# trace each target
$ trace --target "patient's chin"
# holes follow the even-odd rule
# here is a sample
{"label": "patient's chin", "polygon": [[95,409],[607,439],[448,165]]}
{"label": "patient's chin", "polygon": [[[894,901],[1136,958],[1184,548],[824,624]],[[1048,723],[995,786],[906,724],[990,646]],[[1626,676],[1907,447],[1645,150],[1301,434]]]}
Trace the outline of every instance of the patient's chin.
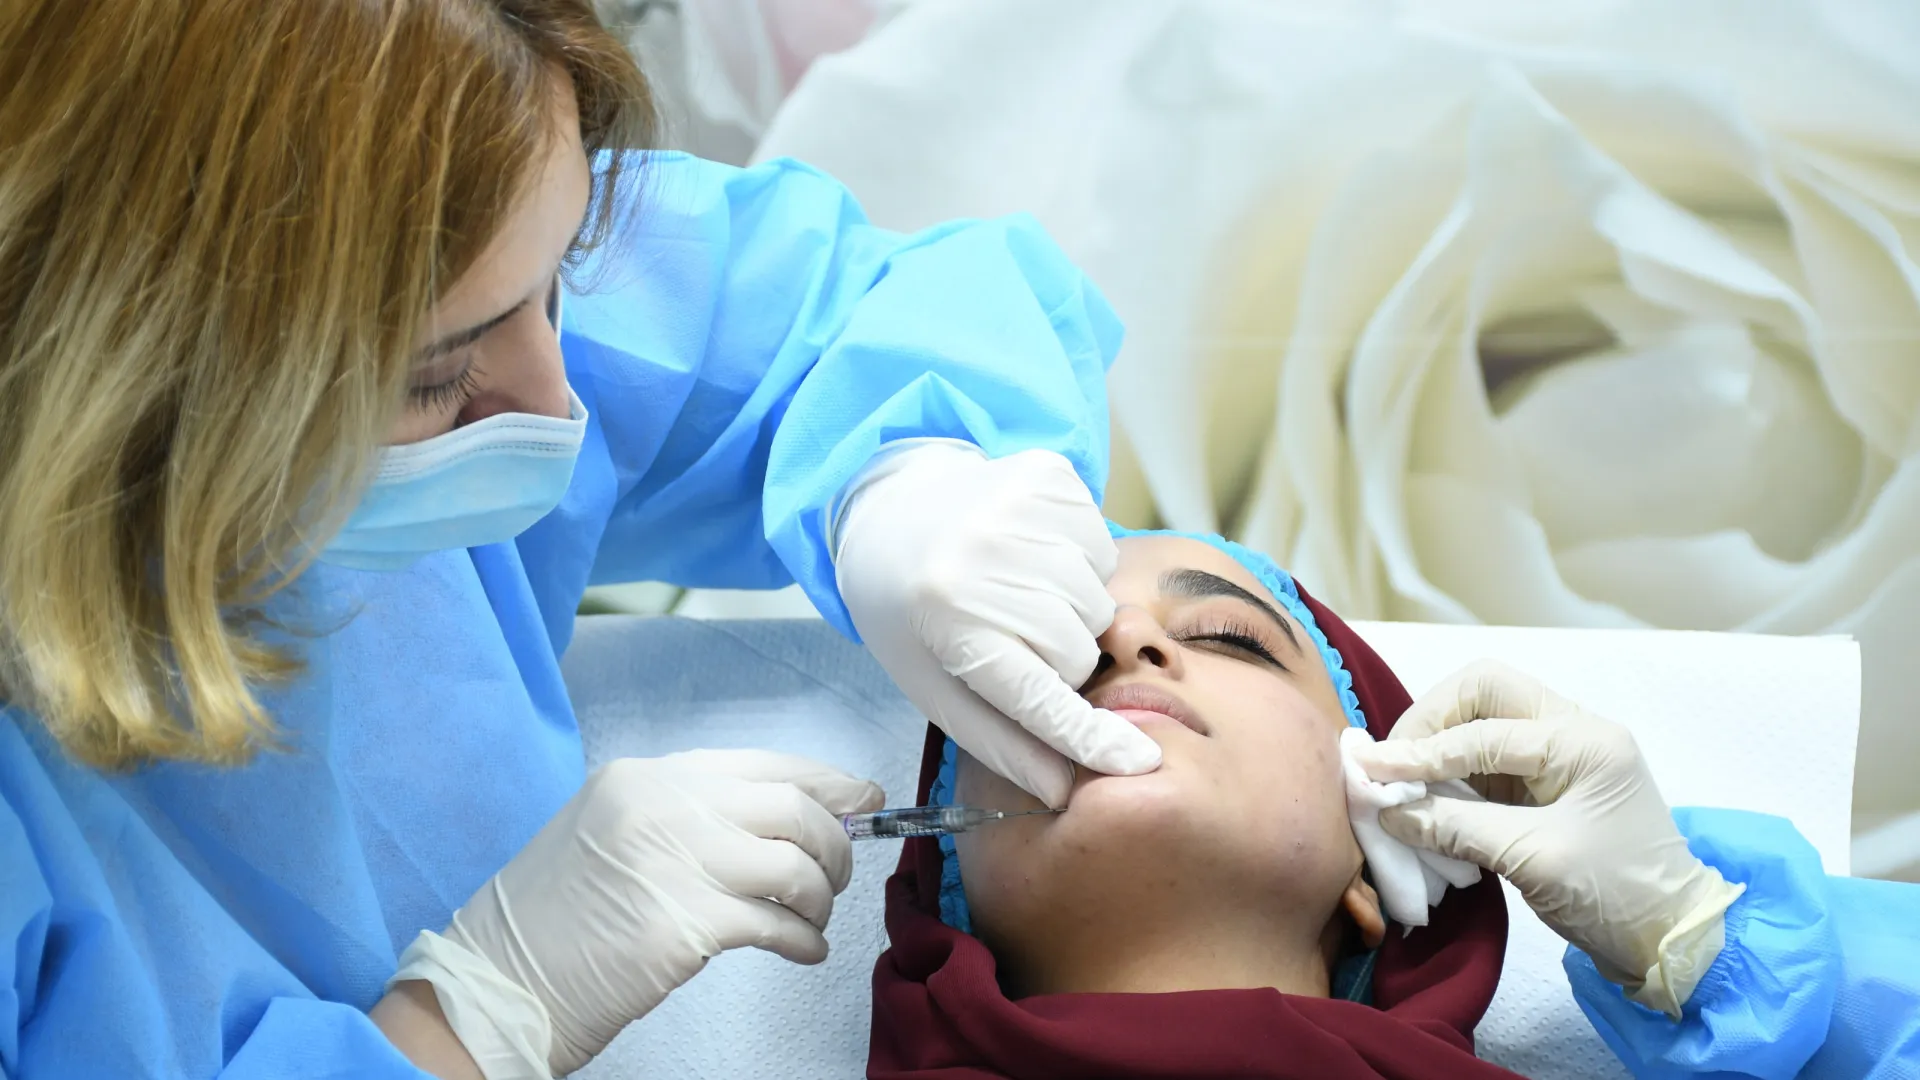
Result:
{"label": "patient's chin", "polygon": [[1133,776],[1086,775],[1075,784],[1066,813],[1057,818],[1055,840],[1093,848],[1121,848],[1160,838],[1190,840],[1217,808],[1222,790],[1207,777],[1194,770],[1168,765],[1152,773]]}
{"label": "patient's chin", "polygon": [[1077,786],[1066,813],[982,830],[958,837],[960,863],[977,931],[995,948],[1040,947],[1034,929],[1050,926],[1067,910],[1081,924],[1126,925],[1165,908],[1167,900],[1211,880],[1216,862],[1190,795],[1166,778],[1143,777],[1100,777]]}
{"label": "patient's chin", "polygon": [[1259,788],[1246,788],[1210,769],[1171,758],[1159,771],[1135,776],[1089,775],[1076,784],[1066,813],[1052,820],[1041,842],[1068,854],[1091,853],[1125,859],[1146,855],[1182,864],[1237,868],[1250,880],[1264,880],[1269,887],[1289,888],[1303,881],[1322,882],[1331,874],[1343,884],[1360,857],[1339,793],[1275,781]]}

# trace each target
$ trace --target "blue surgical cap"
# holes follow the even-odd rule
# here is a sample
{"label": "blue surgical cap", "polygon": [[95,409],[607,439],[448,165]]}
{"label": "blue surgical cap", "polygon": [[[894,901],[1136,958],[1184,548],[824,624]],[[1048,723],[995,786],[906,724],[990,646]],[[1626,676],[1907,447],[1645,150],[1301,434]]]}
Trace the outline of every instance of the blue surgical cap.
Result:
{"label": "blue surgical cap", "polygon": [[[1366,722],[1353,686],[1352,676],[1303,601],[1292,577],[1265,555],[1216,535],[1166,530],[1131,530],[1109,523],[1109,532],[1117,539],[1142,536],[1175,537],[1203,542],[1229,555],[1249,571],[1265,586],[1282,608],[1304,628],[1325,665],[1349,725],[1365,729]],[[945,834],[937,839],[943,856],[939,905],[942,922],[967,934],[972,932],[953,836]],[[953,801],[957,748],[950,738],[944,742],[940,767],[928,795],[930,805],[950,805]]]}

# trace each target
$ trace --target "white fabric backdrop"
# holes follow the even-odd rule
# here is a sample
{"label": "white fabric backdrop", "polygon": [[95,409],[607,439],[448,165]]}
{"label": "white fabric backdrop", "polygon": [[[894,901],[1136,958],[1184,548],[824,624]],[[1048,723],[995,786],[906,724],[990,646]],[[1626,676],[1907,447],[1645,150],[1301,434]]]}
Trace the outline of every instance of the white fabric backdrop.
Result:
{"label": "white fabric backdrop", "polygon": [[1855,810],[1863,827],[1895,822],[1866,852],[1874,872],[1920,871],[1920,838],[1899,819],[1920,806],[1920,413],[1920,42],[1920,6],[1904,0],[1582,0],[1548,6],[1443,0],[1394,4],[1273,0],[921,0],[853,50],[821,60],[784,105],[757,153],[803,157],[847,181],[880,223],[908,229],[949,217],[1032,211],[1109,294],[1130,330],[1112,381],[1119,456],[1108,508],[1120,520],[1222,530],[1276,555],[1345,615],[1413,620],[1855,634],[1864,649],[1866,703]]}

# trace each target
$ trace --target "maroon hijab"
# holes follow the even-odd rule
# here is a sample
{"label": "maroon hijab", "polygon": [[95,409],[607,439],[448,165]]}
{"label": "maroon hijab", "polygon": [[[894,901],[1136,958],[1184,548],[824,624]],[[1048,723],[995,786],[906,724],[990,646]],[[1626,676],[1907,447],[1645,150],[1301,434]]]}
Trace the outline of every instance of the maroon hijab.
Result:
{"label": "maroon hijab", "polygon": [[[898,868],[887,884],[885,918],[892,947],[876,963],[869,1077],[873,1080],[1069,1080],[1196,1080],[1203,1077],[1243,1080],[1481,1080],[1516,1075],[1474,1057],[1472,1033],[1492,998],[1502,967],[1508,917],[1499,885],[1490,875],[1470,889],[1451,891],[1433,913],[1431,925],[1404,938],[1392,927],[1376,961],[1372,1005],[1254,990],[1193,991],[1163,994],[1062,994],[1008,1001],[996,981],[994,958],[980,940],[942,924],[938,910],[942,855],[932,839],[907,840]],[[1371,732],[1382,739],[1412,701],[1392,671],[1347,625],[1301,590],[1300,595],[1348,669]],[[924,804],[938,769],[945,736],[929,728],[918,794]]]}

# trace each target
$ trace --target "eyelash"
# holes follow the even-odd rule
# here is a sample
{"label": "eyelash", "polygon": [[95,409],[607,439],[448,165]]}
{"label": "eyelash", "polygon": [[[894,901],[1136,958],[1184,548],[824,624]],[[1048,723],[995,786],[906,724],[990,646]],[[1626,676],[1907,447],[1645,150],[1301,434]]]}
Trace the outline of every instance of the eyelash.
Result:
{"label": "eyelash", "polygon": [[434,386],[410,388],[410,405],[422,412],[438,412],[454,405],[464,405],[478,390],[478,379],[481,374],[477,364],[470,362],[455,378]]}
{"label": "eyelash", "polygon": [[1210,642],[1230,647],[1251,655],[1266,663],[1285,670],[1285,666],[1265,645],[1251,626],[1230,618],[1221,618],[1214,629],[1175,636],[1183,645],[1198,642]]}

